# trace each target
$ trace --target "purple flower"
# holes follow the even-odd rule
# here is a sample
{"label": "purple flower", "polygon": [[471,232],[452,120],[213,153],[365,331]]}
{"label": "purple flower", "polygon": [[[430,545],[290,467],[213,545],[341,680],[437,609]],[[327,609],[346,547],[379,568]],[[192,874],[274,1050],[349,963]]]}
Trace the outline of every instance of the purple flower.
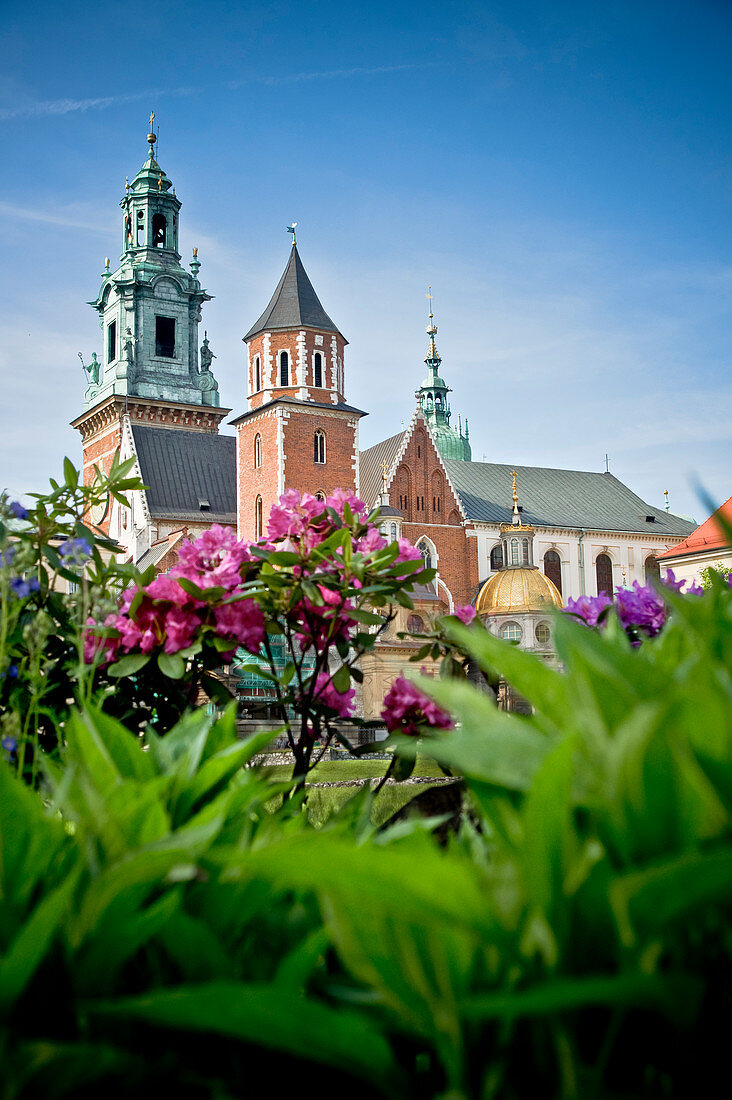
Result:
{"label": "purple flower", "polygon": [[69,539],[59,548],[59,555],[63,558],[75,562],[81,562],[91,555],[92,549],[88,541],[82,537],[77,539]]}
{"label": "purple flower", "polygon": [[19,673],[18,667],[14,664],[10,664],[6,672],[0,673],[0,678],[14,679],[18,677]]}
{"label": "purple flower", "polygon": [[321,704],[333,710],[341,717],[352,717],[355,711],[355,689],[350,688],[344,693],[339,692],[334,686],[328,672],[320,672],[317,676],[313,701]]}
{"label": "purple flower", "polygon": [[618,616],[624,628],[634,628],[652,637],[660,632],[666,620],[666,607],[660,594],[650,586],[643,586],[636,580],[631,588],[618,588],[616,599]]}
{"label": "purple flower", "polygon": [[695,582],[687,582],[688,586],[684,594],[687,595],[692,595],[699,596],[704,594],[704,590],[702,586]]}
{"label": "purple flower", "polygon": [[476,611],[473,606],[467,605],[462,607],[456,607],[453,613],[460,621],[466,625],[468,625],[475,619]]}
{"label": "purple flower", "polygon": [[400,674],[394,681],[384,700],[381,716],[390,732],[397,731],[405,735],[419,736],[425,727],[444,729],[452,728],[453,722],[449,715],[410,681]]}
{"label": "purple flower", "polygon": [[33,578],[26,580],[21,577],[17,577],[10,580],[10,586],[17,598],[27,598],[33,592],[39,591],[40,585],[37,578]]}
{"label": "purple flower", "polygon": [[17,738],[7,735],[0,739],[0,745],[5,755],[6,760],[10,761],[12,756],[17,751]]}
{"label": "purple flower", "polygon": [[596,627],[600,616],[604,610],[612,605],[612,600],[605,593],[601,593],[595,597],[583,595],[575,599],[569,598],[563,612],[580,617],[589,627]]}
{"label": "purple flower", "polygon": [[17,501],[12,501],[9,506],[11,512],[14,517],[21,520],[25,520],[28,519],[28,511]]}
{"label": "purple flower", "polygon": [[679,592],[683,589],[685,582],[684,580],[677,581],[674,572],[669,569],[665,572],[665,576],[662,580],[662,584],[667,588],[673,591]]}
{"label": "purple flower", "polygon": [[4,553],[0,553],[0,566],[9,566],[14,559],[17,553],[17,546],[12,545]]}

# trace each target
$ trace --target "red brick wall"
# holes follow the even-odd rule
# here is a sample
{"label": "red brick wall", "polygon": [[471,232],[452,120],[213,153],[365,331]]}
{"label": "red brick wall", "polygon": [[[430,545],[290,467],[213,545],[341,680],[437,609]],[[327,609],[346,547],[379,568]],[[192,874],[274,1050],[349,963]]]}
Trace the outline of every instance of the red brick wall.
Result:
{"label": "red brick wall", "polygon": [[414,544],[425,534],[433,543],[437,551],[439,576],[448,587],[456,603],[463,604],[471,601],[479,580],[478,569],[477,542],[475,538],[468,538],[460,516],[458,503],[448,483],[436,449],[423,424],[418,420],[390,488],[390,503],[404,512],[403,536]]}
{"label": "red brick wall", "polygon": [[[263,528],[266,533],[267,520],[272,506],[277,500],[279,493],[278,486],[279,476],[277,438],[278,409],[271,407],[257,416],[237,425],[237,528],[239,537],[251,540],[255,538],[255,504],[257,496],[261,495],[263,503]],[[254,467],[254,441],[257,434],[261,436],[262,465],[258,468]]]}
{"label": "red brick wall", "polygon": [[[83,445],[82,454],[82,479],[84,484],[91,484],[95,478],[94,465],[97,465],[104,474],[108,474],[111,468],[114,456],[121,443],[121,427],[120,422],[116,421]],[[110,508],[104,521],[98,526],[108,535],[111,512]]]}

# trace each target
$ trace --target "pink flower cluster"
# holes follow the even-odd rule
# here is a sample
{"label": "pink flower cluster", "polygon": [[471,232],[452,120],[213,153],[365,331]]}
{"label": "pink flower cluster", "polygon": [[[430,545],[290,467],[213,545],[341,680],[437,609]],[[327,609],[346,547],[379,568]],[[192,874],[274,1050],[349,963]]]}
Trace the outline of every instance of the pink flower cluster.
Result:
{"label": "pink flower cluster", "polygon": [[[90,662],[101,652],[105,663],[134,650],[147,654],[159,649],[168,655],[192,646],[204,628],[212,629],[217,636],[231,641],[233,649],[240,646],[256,654],[265,638],[265,622],[262,611],[253,600],[243,598],[230,603],[223,603],[241,591],[241,569],[243,564],[252,560],[247,544],[238,541],[233,532],[214,524],[193,543],[187,543],[181,548],[178,565],[167,574],[159,575],[141,591],[129,589],[124,593],[120,613],[106,617],[104,627],[116,631],[116,635],[101,637],[89,629],[85,637],[85,661]],[[220,588],[224,591],[220,600],[210,603],[189,594],[178,582],[182,579],[190,581],[201,590]]]}
{"label": "pink flower cluster", "polygon": [[355,688],[350,688],[344,693],[337,691],[332,682],[330,675],[326,672],[320,672],[316,679],[313,701],[334,710],[340,717],[351,717],[355,712]]}
{"label": "pink flower cluster", "polygon": [[437,729],[450,729],[454,725],[449,715],[401,673],[395,680],[385,698],[381,715],[389,731],[411,736],[420,736],[426,727]]}

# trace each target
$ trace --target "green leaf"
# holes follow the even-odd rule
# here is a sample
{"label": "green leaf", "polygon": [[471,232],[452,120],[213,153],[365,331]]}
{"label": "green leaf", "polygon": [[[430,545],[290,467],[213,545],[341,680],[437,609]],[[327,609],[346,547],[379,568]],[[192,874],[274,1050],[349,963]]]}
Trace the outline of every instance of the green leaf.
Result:
{"label": "green leaf", "polygon": [[182,657],[178,654],[167,654],[161,651],[157,657],[158,667],[163,674],[172,679],[180,679],[185,675],[186,665]]}
{"label": "green leaf", "polygon": [[396,1064],[388,1043],[366,1017],[345,1008],[332,1009],[285,986],[221,981],[152,992],[144,996],[87,1003],[89,1015],[142,1020],[148,1025],[201,1032],[211,1032],[336,1067],[350,1074],[367,1078],[374,1082],[382,1082],[396,1073]]}
{"label": "green leaf", "polygon": [[128,654],[109,666],[107,670],[108,675],[115,678],[120,678],[130,676],[141,670],[151,659],[151,656],[147,654]]}
{"label": "green leaf", "polygon": [[349,690],[350,686],[350,674],[347,666],[343,665],[332,675],[332,683],[335,690],[343,694]]}

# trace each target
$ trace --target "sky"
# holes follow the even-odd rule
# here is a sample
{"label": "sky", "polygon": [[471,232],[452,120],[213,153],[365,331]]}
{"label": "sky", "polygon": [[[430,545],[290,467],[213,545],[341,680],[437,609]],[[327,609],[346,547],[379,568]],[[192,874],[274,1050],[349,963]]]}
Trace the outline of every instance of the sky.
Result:
{"label": "sky", "polygon": [[667,488],[672,511],[702,519],[709,513],[700,490],[716,505],[731,493],[732,385],[729,366],[732,329],[732,5],[727,0],[449,3],[249,2],[49,3],[41,1],[2,12],[0,91],[0,287],[5,308],[0,316],[0,485],[17,497],[59,475],[64,453],[80,463],[80,438],[68,423],[80,413],[85,380],[78,356],[102,351],[97,315],[86,303],[97,297],[105,256],[118,266],[124,179],[137,173],[147,154],[148,115],[155,110],[159,160],[182,202],[180,233],[184,263],[198,246],[202,285],[215,297],[203,310],[223,406],[245,409],[244,334],[265,307],[289,257],[288,223],[298,221],[298,250],[323,305],[349,341],[346,358],[347,400],[370,414],[360,422],[363,448],[395,433],[411,418],[427,352],[427,287],[431,284],[443,375],[452,389],[453,416],[468,417],[474,460],[590,470],[608,469],[650,503],[662,506]]}

